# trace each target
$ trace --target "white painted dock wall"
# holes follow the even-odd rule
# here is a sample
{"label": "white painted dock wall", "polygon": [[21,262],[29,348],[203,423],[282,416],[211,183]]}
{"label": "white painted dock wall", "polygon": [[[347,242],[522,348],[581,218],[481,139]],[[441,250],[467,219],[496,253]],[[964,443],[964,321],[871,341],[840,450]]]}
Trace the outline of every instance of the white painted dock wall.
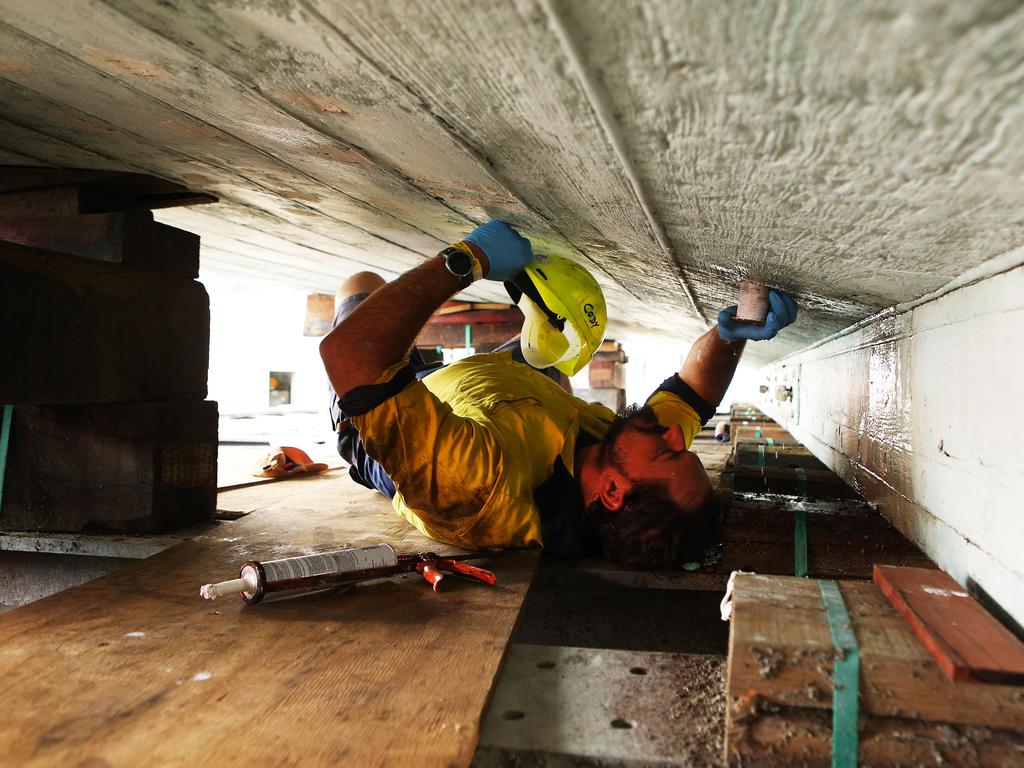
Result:
{"label": "white painted dock wall", "polygon": [[[825,463],[861,491],[898,528],[961,584],[976,583],[1020,623],[1024,623],[1024,265],[1024,248],[995,259],[916,304],[893,308],[762,370],[769,391],[760,395],[760,407],[783,425]],[[777,400],[778,385],[793,387],[792,400]]]}

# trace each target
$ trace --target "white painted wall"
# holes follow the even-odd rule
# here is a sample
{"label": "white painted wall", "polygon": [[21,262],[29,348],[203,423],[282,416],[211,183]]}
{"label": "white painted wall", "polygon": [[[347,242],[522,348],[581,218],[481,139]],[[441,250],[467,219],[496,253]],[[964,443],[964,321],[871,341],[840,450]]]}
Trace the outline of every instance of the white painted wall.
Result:
{"label": "white painted wall", "polygon": [[264,280],[250,279],[204,270],[200,279],[209,292],[211,304],[211,330],[209,399],[218,401],[221,414],[269,411],[268,376],[270,371],[290,371],[294,373],[292,383],[292,404],[283,408],[325,408],[327,403],[327,382],[318,351],[319,338],[302,336],[307,293],[293,287]]}
{"label": "white painted wall", "polygon": [[[759,403],[819,457],[871,499],[892,522],[963,585],[970,577],[1020,622],[1024,623],[1024,454],[1020,443],[1024,428],[1024,340],[1024,249],[1018,249],[967,275],[923,303],[881,315],[763,370],[762,379],[772,387]],[[771,398],[778,382],[794,387],[794,401],[781,403]]]}

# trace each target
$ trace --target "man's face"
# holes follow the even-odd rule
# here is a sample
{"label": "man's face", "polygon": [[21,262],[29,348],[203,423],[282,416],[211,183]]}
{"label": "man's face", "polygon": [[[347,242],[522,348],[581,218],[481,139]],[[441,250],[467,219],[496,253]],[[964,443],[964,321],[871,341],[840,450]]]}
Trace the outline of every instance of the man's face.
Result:
{"label": "man's face", "polygon": [[675,502],[685,508],[695,508],[713,492],[710,479],[697,456],[686,449],[682,429],[677,425],[667,428],[660,425],[650,409],[643,409],[625,421],[611,446],[609,459],[613,465],[634,482],[647,482],[664,485]]}

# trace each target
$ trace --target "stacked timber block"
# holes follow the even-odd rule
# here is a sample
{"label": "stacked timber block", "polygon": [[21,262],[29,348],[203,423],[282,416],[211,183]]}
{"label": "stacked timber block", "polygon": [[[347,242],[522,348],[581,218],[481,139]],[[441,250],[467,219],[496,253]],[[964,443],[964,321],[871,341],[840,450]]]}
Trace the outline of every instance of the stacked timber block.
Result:
{"label": "stacked timber block", "polygon": [[767,574],[794,574],[797,570],[797,514],[804,516],[807,575],[813,578],[871,579],[873,564],[934,568],[931,561],[865,501],[856,499],[815,500],[783,495],[768,497],[762,494],[736,493],[724,515],[722,546],[722,569],[727,573],[738,570]]}
{"label": "stacked timber block", "polygon": [[617,413],[623,411],[626,405],[625,392],[625,366],[628,360],[619,342],[612,340],[605,340],[588,365],[589,388],[576,390],[575,395],[588,402],[598,402]]}
{"label": "stacked timber block", "polygon": [[729,416],[733,445],[733,495],[723,514],[721,571],[745,570],[759,573],[809,576],[813,578],[871,579],[873,564],[934,568],[930,560],[850,487],[772,420],[752,406],[734,405]]}
{"label": "stacked timber block", "polygon": [[812,498],[857,498],[856,492],[818,460],[779,425],[752,406],[734,405],[731,410],[730,419],[732,440],[735,445],[735,491],[806,496]]}
{"label": "stacked timber block", "polygon": [[[859,660],[859,716],[856,720],[855,742],[836,745],[837,750],[852,749],[859,766],[1024,766],[1024,686],[951,681],[875,583],[844,581],[838,587],[848,615]],[[742,574],[735,582],[730,638],[727,695],[726,753],[729,766],[828,766],[832,764],[835,661],[850,658],[849,650],[837,651],[820,582],[812,579]],[[840,701],[848,701],[853,689],[840,687]]]}
{"label": "stacked timber block", "polygon": [[217,403],[206,401],[209,346],[209,297],[198,281],[199,237],[154,221],[150,207],[211,201],[160,179],[127,174],[0,168],[0,321],[9,330],[0,349],[0,403],[11,406],[5,471],[0,500],[0,529],[28,531],[166,532],[209,518],[216,506]]}

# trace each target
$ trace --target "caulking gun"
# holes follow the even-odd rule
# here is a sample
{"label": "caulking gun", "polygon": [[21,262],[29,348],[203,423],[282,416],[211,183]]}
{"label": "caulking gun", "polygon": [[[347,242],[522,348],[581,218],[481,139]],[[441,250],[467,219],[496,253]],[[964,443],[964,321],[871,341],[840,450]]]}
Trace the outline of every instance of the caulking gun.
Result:
{"label": "caulking gun", "polygon": [[254,560],[243,563],[237,579],[201,586],[200,595],[209,600],[237,592],[246,604],[316,593],[401,573],[418,572],[437,591],[446,571],[491,585],[495,584],[496,578],[492,572],[459,561],[489,557],[494,553],[482,552],[442,557],[430,552],[399,555],[387,543],[368,547],[343,549],[337,551],[261,562]]}

